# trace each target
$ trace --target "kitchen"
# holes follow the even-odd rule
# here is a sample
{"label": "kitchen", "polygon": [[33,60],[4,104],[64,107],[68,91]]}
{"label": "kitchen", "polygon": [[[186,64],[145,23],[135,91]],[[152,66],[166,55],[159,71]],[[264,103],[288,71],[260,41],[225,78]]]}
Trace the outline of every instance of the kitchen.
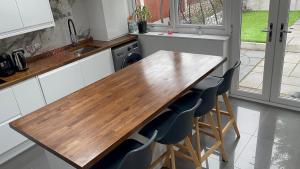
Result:
{"label": "kitchen", "polygon": [[[216,7],[217,1],[212,6],[223,13],[222,22],[217,14],[213,23],[208,16],[205,26],[193,26],[194,19],[188,20],[180,24],[193,24],[178,27],[175,13],[184,18],[188,17],[176,12],[177,8],[181,10],[193,9],[195,1],[169,1],[158,1],[154,3],[144,0],[135,1],[129,0],[1,0],[0,5],[0,49],[1,57],[0,98],[1,102],[0,125],[0,169],[61,169],[84,168],[110,168],[102,166],[111,165],[117,168],[159,168],[163,167],[184,169],[191,168],[234,168],[238,169],[251,168],[263,169],[272,168],[297,168],[299,154],[297,140],[299,121],[298,108],[295,103],[297,99],[277,103],[275,99],[264,100],[270,79],[264,80],[262,98],[256,97],[257,93],[250,93],[248,99],[243,91],[238,91],[239,76],[245,66],[243,58],[239,59],[241,42],[241,25],[241,14],[232,9],[241,8],[243,2],[222,1],[222,7]],[[180,122],[181,126],[169,138],[162,139],[163,126],[156,126],[158,132],[150,131],[148,127],[154,129],[156,124],[164,124],[164,120],[157,123],[162,117],[178,115],[178,120],[183,113],[194,113],[194,119],[187,124],[190,133],[183,136],[174,143],[166,143],[179,136],[184,124]],[[125,159],[125,154],[118,152],[126,143],[134,143],[141,145],[135,151],[147,149],[147,153],[137,155],[131,159]],[[270,53],[277,37],[271,38],[275,33],[269,34],[266,50],[266,55]],[[148,21],[148,28],[135,22],[135,18]],[[196,101],[187,103],[188,97],[195,97],[196,93],[200,94]],[[138,15],[141,11],[147,19],[140,19],[139,16],[128,17],[134,13]],[[175,104],[192,104],[190,109],[180,110],[187,105],[179,106]],[[211,83],[202,90],[205,82],[213,79],[215,84]],[[116,162],[120,159],[133,160],[123,164]],[[284,152],[275,149],[277,146],[287,153],[287,159],[282,156]],[[271,9],[269,16],[276,15],[276,9]],[[265,74],[272,72],[269,67],[265,66]],[[207,110],[197,117],[204,106]],[[280,131],[280,123],[284,123],[284,129]],[[265,60],[266,66],[270,62],[267,56]],[[287,9],[293,2],[285,3]],[[202,4],[209,5],[208,1],[204,0]],[[149,7],[140,9],[139,5]],[[207,99],[211,99],[213,103],[208,103]],[[197,87],[201,88],[201,92],[197,91]],[[262,157],[268,161],[266,165]],[[210,137],[216,139],[214,143]],[[179,6],[185,3],[185,7]],[[216,76],[224,78],[212,78]]]}

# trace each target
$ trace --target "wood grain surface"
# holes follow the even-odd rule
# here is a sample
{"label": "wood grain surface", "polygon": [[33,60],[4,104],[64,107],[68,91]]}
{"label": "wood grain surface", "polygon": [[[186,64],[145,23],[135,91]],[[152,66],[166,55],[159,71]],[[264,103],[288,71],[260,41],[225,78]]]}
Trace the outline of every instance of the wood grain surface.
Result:
{"label": "wood grain surface", "polygon": [[159,51],[136,63],[112,75],[74,93],[22,118],[10,123],[11,127],[30,139],[77,168],[89,168],[141,127],[151,120],[156,116],[172,102],[183,94],[193,86],[208,75],[226,60],[226,58],[198,54],[180,53],[165,51]]}

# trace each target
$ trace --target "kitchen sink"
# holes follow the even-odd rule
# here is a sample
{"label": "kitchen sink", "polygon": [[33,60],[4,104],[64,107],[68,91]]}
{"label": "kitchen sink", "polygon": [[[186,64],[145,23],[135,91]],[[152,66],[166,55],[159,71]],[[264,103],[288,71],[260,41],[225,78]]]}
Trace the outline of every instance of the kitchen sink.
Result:
{"label": "kitchen sink", "polygon": [[93,51],[97,49],[98,48],[100,47],[92,46],[84,46],[86,47],[82,47],[74,50],[71,52],[73,53],[77,56],[80,56]]}

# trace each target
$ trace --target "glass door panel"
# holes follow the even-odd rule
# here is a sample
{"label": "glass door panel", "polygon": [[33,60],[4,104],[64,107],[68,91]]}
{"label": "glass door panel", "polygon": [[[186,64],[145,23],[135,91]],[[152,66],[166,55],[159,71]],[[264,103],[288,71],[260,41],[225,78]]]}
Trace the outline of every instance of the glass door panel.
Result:
{"label": "glass door panel", "polygon": [[291,5],[289,13],[288,30],[286,37],[286,41],[283,66],[282,77],[280,93],[280,97],[291,98],[296,99],[300,99],[300,6],[296,8],[292,6]]}
{"label": "glass door panel", "polygon": [[276,30],[277,12],[278,8],[279,0],[272,0],[272,5],[270,5],[271,0],[261,0],[255,1],[247,0],[243,0],[242,11],[241,36],[240,59],[242,63],[240,68],[237,89],[236,93],[239,95],[264,100],[269,100],[270,88],[266,86],[271,83],[271,79],[272,69],[268,65],[273,64],[273,59],[275,42]]}
{"label": "glass door panel", "polygon": [[297,5],[296,1],[285,1],[281,0],[281,9],[279,13],[279,22],[278,27],[280,31],[277,38],[277,45],[275,58],[273,69],[274,69],[273,78],[274,84],[272,85],[273,91],[271,95],[271,101],[287,105],[291,105],[295,107],[299,107],[300,95],[300,5]]}

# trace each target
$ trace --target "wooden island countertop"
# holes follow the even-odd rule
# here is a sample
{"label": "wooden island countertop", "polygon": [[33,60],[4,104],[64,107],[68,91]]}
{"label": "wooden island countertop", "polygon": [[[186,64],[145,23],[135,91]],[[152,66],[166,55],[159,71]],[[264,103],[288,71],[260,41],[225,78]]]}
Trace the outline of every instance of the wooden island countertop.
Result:
{"label": "wooden island countertop", "polygon": [[10,126],[17,131],[62,159],[76,168],[84,169],[89,168],[115,148],[123,141],[145,124],[150,121],[176,99],[182,95],[226,61],[226,59],[218,56],[184,53],[179,53],[167,51],[159,51],[126,68],[103,79],[30,114],[10,123]]}

